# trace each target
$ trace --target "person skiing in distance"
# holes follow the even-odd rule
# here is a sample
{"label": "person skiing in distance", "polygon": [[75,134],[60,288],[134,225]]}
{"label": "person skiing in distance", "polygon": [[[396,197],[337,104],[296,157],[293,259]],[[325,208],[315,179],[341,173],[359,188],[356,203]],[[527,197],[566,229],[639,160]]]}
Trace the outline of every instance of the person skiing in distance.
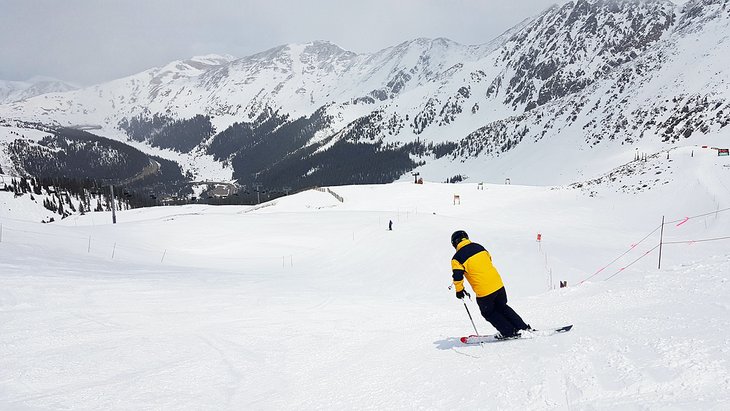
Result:
{"label": "person skiing in distance", "polygon": [[451,244],[456,250],[451,262],[456,295],[457,299],[463,299],[465,295],[469,295],[464,288],[464,276],[476,294],[476,300],[483,317],[498,330],[499,334],[498,338],[510,338],[517,337],[522,330],[532,330],[512,308],[507,305],[507,296],[502,279],[492,262],[491,256],[485,248],[479,244],[470,241],[466,231],[458,230],[451,235]]}

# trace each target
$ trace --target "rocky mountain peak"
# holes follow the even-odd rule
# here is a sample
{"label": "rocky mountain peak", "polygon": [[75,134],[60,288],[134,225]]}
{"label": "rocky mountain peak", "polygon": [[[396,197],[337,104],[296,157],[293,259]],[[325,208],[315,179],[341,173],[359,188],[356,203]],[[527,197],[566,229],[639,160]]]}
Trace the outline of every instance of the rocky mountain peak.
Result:
{"label": "rocky mountain peak", "polygon": [[662,37],[672,26],[675,20],[674,4],[665,0],[576,0],[547,10],[510,38],[500,51],[499,59],[507,64],[507,69],[500,79],[500,83],[508,82],[509,86],[505,94],[505,103],[529,110],[553,100],[581,90],[616,67],[634,59]]}
{"label": "rocky mountain peak", "polygon": [[685,3],[681,10],[681,16],[677,24],[677,30],[696,30],[700,29],[702,25],[709,21],[719,18],[730,19],[730,0],[690,0]]}

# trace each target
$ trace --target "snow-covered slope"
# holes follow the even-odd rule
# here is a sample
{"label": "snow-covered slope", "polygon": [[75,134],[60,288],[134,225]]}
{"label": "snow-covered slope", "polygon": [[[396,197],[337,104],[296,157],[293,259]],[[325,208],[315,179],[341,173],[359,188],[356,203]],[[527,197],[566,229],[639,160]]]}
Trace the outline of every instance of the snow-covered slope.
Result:
{"label": "snow-covered slope", "polygon": [[[120,211],[114,226],[108,213],[90,213],[47,224],[0,219],[0,409],[416,409],[688,409],[723,409],[730,399],[730,365],[727,360],[730,337],[730,256],[728,249],[730,166],[712,150],[688,147],[637,164],[645,174],[616,172],[610,177],[583,187],[561,188],[500,185],[413,183],[330,187],[344,202],[327,192],[311,190],[257,207],[180,206]],[[462,305],[447,288],[451,280],[449,234],[456,229],[466,229],[472,239],[485,245],[504,278],[512,306],[535,328],[573,323],[575,329],[564,335],[480,346],[461,346],[457,337],[474,332]],[[651,174],[662,180],[653,190],[616,190],[608,184],[642,187]],[[475,303],[467,302],[481,333],[494,331],[479,315]],[[661,216],[666,216],[661,269],[657,269]],[[568,281],[568,289],[552,289],[560,281]]]}

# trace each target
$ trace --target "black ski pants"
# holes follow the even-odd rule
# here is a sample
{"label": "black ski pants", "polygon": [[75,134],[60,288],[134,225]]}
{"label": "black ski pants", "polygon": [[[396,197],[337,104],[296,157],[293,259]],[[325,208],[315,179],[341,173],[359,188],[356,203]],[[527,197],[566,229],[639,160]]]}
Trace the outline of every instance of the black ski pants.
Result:
{"label": "black ski pants", "polygon": [[481,312],[482,316],[496,328],[502,336],[513,336],[520,330],[526,330],[528,327],[522,319],[512,308],[507,305],[507,296],[504,286],[493,293],[483,297],[477,297],[476,300]]}

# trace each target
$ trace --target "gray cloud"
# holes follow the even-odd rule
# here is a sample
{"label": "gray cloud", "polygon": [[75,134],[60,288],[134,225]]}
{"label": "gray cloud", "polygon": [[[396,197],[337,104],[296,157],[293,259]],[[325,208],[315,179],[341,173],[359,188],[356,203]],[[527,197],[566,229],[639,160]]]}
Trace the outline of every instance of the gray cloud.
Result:
{"label": "gray cloud", "polygon": [[477,0],[384,0],[360,1],[324,0],[309,1],[285,0],[254,1],[250,0],[132,0],[122,1],[100,0],[0,0],[0,80],[24,80],[36,75],[50,76],[84,85],[118,78],[175,60],[208,53],[229,54],[242,57],[285,43],[303,43],[314,40],[328,40],[346,49],[360,53],[371,52],[418,37],[446,37],[464,44],[485,43],[524,19],[537,14],[551,5],[566,0],[524,0],[516,2]]}

